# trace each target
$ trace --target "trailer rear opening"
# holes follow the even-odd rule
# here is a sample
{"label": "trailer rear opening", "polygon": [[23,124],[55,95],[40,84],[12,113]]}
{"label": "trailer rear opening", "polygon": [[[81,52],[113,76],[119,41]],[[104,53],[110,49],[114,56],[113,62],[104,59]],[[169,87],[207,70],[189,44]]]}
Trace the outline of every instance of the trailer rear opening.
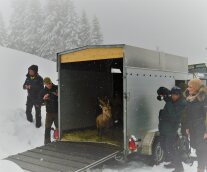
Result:
{"label": "trailer rear opening", "polygon": [[[111,58],[110,53],[107,59],[101,59],[93,56],[94,60],[86,61],[79,61],[75,59],[73,62],[65,63],[61,64],[60,78],[60,83],[62,83],[60,90],[61,94],[60,105],[61,114],[60,118],[61,134],[61,141],[81,141],[104,142],[117,145],[119,146],[123,146],[123,58],[121,57]],[[112,107],[112,117],[113,125],[100,138],[97,134],[96,125],[96,118],[101,112],[99,105],[98,98],[102,97],[107,97]]]}
{"label": "trailer rear opening", "polygon": [[[164,103],[157,101],[157,90],[161,85],[170,89],[178,82],[187,80],[188,76],[187,69],[187,59],[182,57],[161,52],[154,51],[126,45],[92,45],[58,53],[57,56],[58,61],[59,87],[59,133],[61,141],[97,142],[104,142],[119,146],[120,150],[124,157],[134,152],[138,152],[144,155],[155,157],[160,163],[163,157],[159,144],[159,132],[157,131],[159,110],[163,108]],[[96,125],[96,118],[101,113],[98,98],[107,97],[110,101],[112,109],[113,126],[101,137],[97,136]]]}

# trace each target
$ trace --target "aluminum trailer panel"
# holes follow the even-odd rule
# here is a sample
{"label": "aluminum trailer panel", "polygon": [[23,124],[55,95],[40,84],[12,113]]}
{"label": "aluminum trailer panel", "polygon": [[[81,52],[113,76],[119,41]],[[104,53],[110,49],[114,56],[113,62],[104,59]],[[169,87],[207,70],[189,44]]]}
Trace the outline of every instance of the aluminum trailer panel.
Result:
{"label": "aluminum trailer panel", "polygon": [[126,71],[125,98],[125,115],[126,117],[124,121],[125,125],[124,130],[125,128],[125,149],[127,149],[128,144],[128,140],[133,134],[137,138],[142,139],[148,131],[153,130],[158,128],[158,120],[159,110],[163,108],[164,104],[164,101],[161,102],[157,100],[157,89],[162,86],[169,88],[173,87],[175,85],[175,81],[178,77],[178,81],[180,78],[184,79],[184,77],[180,74],[175,73],[171,72],[165,72],[157,70],[153,70],[137,68],[133,68],[127,67]]}
{"label": "aluminum trailer panel", "polygon": [[40,147],[15,155],[8,157],[7,159],[19,165],[23,170],[33,172],[76,172],[85,171],[115,156],[118,152],[119,147],[102,143],[70,142],[53,142],[53,143]]}

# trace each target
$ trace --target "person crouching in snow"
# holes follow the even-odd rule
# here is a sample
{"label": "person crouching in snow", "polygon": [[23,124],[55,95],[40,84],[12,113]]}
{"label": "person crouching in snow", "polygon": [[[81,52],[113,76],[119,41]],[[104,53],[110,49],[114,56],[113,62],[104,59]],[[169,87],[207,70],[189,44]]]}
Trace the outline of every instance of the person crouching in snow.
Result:
{"label": "person crouching in snow", "polygon": [[198,167],[197,172],[204,172],[207,168],[207,131],[206,124],[207,104],[207,88],[205,87],[200,79],[193,79],[188,82],[188,87],[186,91],[187,109],[187,117],[186,132],[189,136],[190,134],[190,139],[191,147],[195,149],[196,149],[197,159],[198,163]]}
{"label": "person crouching in snow", "polygon": [[45,87],[44,88],[40,94],[40,98],[43,104],[44,103],[46,106],[46,112],[45,129],[45,137],[44,144],[47,144],[51,142],[50,134],[52,125],[53,123],[53,121],[56,128],[57,130],[58,126],[58,86],[53,84],[50,78],[49,77],[45,77],[47,78],[44,78],[44,83]]}
{"label": "person crouching in snow", "polygon": [[184,111],[186,106],[186,102],[183,96],[182,95],[182,89],[176,86],[171,89],[170,93],[171,95],[172,96],[167,99],[163,99],[167,102],[166,103],[163,110],[160,111],[159,120],[159,129],[161,142],[161,146],[165,153],[165,156],[171,163],[163,166],[165,166],[165,168],[176,168],[172,171],[175,172],[183,172],[184,170],[180,156],[176,145],[177,137],[177,133],[181,119],[182,114]]}
{"label": "person crouching in snow", "polygon": [[36,119],[36,126],[38,129],[41,125],[41,105],[38,100],[40,92],[44,88],[43,83],[43,79],[38,73],[38,66],[36,65],[32,65],[28,68],[28,72],[26,76],[26,79],[23,85],[23,89],[27,90],[28,93],[26,107],[26,113],[27,119],[29,122],[33,122],[32,109],[34,105],[35,109],[36,115],[35,113]]}

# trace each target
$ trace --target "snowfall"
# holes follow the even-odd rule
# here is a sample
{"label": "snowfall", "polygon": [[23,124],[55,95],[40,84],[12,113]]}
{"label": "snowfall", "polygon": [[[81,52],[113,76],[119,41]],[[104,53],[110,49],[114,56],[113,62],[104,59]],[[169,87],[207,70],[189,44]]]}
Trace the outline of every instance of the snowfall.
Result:
{"label": "snowfall", "polygon": [[[24,172],[19,166],[14,163],[4,159],[9,156],[43,145],[44,131],[45,110],[46,109],[42,108],[42,120],[43,126],[37,130],[34,123],[27,122],[25,114],[26,91],[22,89],[22,86],[26,76],[27,70],[30,65],[35,64],[39,66],[39,74],[43,77],[50,76],[55,84],[57,84],[56,63],[33,55],[5,48],[0,47],[0,57],[1,55],[0,71],[1,89],[0,93],[2,98],[0,100],[0,139],[1,137],[0,146],[0,172]],[[134,171],[147,172],[151,171],[156,172],[168,172],[173,170],[168,170],[163,167],[163,164],[156,166],[150,167],[139,162],[130,162],[125,165],[122,169],[116,170],[107,168],[102,171],[107,172],[116,172],[120,171],[122,172],[129,171],[133,172]],[[192,172],[196,171],[197,163],[198,162],[194,162],[193,166],[191,166],[184,164],[184,169],[188,172]]]}

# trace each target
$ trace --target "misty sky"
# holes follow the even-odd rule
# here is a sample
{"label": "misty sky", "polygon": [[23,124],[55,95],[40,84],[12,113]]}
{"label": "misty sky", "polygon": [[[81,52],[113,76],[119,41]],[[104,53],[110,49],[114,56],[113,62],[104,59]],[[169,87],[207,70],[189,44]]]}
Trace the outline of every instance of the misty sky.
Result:
{"label": "misty sky", "polygon": [[[198,62],[203,62],[207,63],[207,0],[73,0],[76,8],[80,12],[84,9],[91,19],[95,14],[99,19],[104,37],[104,43],[107,44],[122,43],[154,50],[158,49],[161,51],[182,56],[189,57],[189,63]],[[11,11],[9,3],[10,0],[0,0],[0,8],[4,16],[7,17],[10,15]]]}

